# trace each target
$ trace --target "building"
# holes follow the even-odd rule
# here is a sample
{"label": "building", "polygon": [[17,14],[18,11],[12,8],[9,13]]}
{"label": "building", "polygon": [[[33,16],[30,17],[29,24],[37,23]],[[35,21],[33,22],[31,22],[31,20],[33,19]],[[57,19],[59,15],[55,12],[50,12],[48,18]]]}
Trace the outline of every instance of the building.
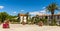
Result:
{"label": "building", "polygon": [[[43,18],[47,19],[49,25],[50,23],[51,25],[52,17],[51,15],[50,15],[38,15],[38,16],[41,20]],[[55,14],[54,17],[55,21],[56,19],[56,24],[59,25],[60,25],[60,14]],[[35,18],[36,18],[36,17],[35,16]]]}
{"label": "building", "polygon": [[25,23],[27,23],[28,17],[28,15],[26,14],[18,14],[18,17],[21,24],[24,20]]}

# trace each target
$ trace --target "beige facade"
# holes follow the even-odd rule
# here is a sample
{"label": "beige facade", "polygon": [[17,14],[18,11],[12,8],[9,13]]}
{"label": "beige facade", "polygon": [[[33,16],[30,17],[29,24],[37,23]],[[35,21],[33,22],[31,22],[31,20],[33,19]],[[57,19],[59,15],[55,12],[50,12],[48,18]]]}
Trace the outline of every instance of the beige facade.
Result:
{"label": "beige facade", "polygon": [[27,22],[27,15],[25,14],[19,14],[20,23],[22,23],[23,20],[26,24]]}
{"label": "beige facade", "polygon": [[[50,24],[52,20],[52,16],[50,15],[38,15],[38,16],[41,20],[43,18],[47,19],[48,23],[49,24]],[[56,19],[56,24],[60,25],[60,14],[55,14],[54,17],[55,21]]]}

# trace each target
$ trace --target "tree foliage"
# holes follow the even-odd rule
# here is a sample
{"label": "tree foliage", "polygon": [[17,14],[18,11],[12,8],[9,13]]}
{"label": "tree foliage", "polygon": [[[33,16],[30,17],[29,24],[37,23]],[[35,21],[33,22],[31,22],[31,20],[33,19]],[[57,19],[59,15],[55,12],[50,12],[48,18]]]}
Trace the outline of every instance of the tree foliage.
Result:
{"label": "tree foliage", "polygon": [[3,22],[5,22],[3,21],[7,19],[12,20],[10,19],[14,18],[18,16],[12,16],[5,12],[0,12],[0,21]]}
{"label": "tree foliage", "polygon": [[53,24],[54,20],[53,22],[54,18],[54,13],[56,9],[58,12],[59,8],[58,5],[55,3],[51,3],[53,4],[48,5],[46,8],[48,12],[51,12],[52,19],[51,23],[53,26]]}

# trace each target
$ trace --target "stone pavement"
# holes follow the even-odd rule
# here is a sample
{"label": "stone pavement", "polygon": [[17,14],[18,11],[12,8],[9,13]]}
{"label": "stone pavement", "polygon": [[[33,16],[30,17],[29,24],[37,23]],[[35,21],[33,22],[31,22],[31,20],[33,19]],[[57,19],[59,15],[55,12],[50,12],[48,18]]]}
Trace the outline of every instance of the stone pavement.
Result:
{"label": "stone pavement", "polygon": [[3,29],[1,24],[0,26],[0,31],[60,31],[60,27],[58,26],[43,26],[41,27],[37,25],[28,25],[16,24],[10,24],[10,28],[8,29]]}

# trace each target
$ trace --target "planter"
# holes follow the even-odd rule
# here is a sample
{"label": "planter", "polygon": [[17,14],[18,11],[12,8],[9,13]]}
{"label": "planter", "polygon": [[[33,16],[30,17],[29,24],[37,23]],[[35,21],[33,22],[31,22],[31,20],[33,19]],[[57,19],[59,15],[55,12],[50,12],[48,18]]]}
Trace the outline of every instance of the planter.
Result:
{"label": "planter", "polygon": [[23,21],[22,20],[22,25],[23,25],[27,24]]}
{"label": "planter", "polygon": [[39,26],[43,26],[43,22],[41,20],[38,24]]}

